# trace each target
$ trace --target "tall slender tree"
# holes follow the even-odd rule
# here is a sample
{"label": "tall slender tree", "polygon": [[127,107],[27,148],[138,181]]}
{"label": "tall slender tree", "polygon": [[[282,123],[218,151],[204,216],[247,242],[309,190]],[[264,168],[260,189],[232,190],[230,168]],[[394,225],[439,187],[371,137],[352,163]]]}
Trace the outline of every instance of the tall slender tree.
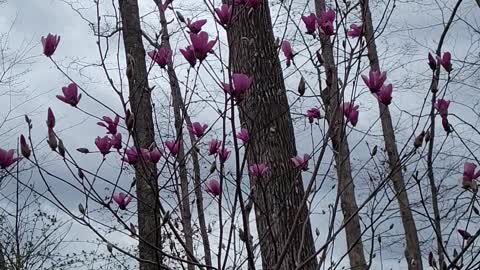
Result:
{"label": "tall slender tree", "polygon": [[[314,253],[314,245],[307,205],[301,203],[304,193],[302,178],[298,171],[293,170],[289,159],[297,154],[294,133],[281,66],[278,56],[279,47],[275,43],[268,0],[264,0],[258,8],[251,8],[232,3],[234,21],[227,31],[230,57],[231,72],[248,74],[254,78],[253,86],[249,95],[239,104],[240,118],[243,126],[249,130],[252,136],[247,153],[247,160],[249,165],[261,163],[267,163],[271,170],[267,176],[259,178],[250,176],[250,182],[253,193],[256,221],[259,235],[262,260],[264,269],[268,269],[277,263],[282,249],[286,244],[288,233],[294,224],[294,218],[297,211],[301,211],[301,215],[295,230],[293,239],[289,245],[280,269],[289,270],[294,269],[301,261]],[[312,260],[302,269],[315,269],[317,264],[316,260]]]}
{"label": "tall slender tree", "polygon": [[[129,86],[129,100],[134,119],[134,125],[132,133],[134,144],[137,149],[141,147],[148,148],[154,141],[155,136],[153,118],[152,118],[151,91],[148,85],[148,77],[145,58],[145,51],[142,39],[142,33],[139,14],[139,9],[137,0],[119,0],[119,5],[122,24],[122,30],[125,53],[127,61],[127,74]],[[160,207],[158,201],[159,192],[157,180],[157,170],[155,164],[144,162],[138,162],[135,166],[135,172],[138,203],[138,225],[139,229],[138,233],[141,238],[150,240],[149,242],[143,241],[139,241],[139,255],[142,260],[140,263],[140,270],[156,270],[160,269],[161,259],[161,254],[159,251],[161,244]]]}
{"label": "tall slender tree", "polygon": [[[422,258],[416,226],[413,214],[411,209],[404,178],[402,171],[402,165],[399,157],[391,115],[389,107],[378,101],[378,103],[385,147],[387,152],[390,170],[389,175],[391,179],[399,205],[401,217],[405,233],[406,249],[405,254],[408,264],[409,270],[423,269],[422,264]],[[362,9],[362,19],[364,23],[365,35],[367,45],[370,67],[372,71],[380,71],[379,59],[376,47],[376,43],[374,35],[375,31],[373,26],[371,13],[368,0],[360,1]]]}
{"label": "tall slender tree", "polygon": [[[334,57],[333,45],[328,35],[321,34],[320,38],[326,79],[326,89],[321,89],[322,95],[322,99],[326,109],[326,117],[329,125],[333,126],[331,134],[331,138],[336,165],[338,181],[338,191],[340,199],[341,207],[344,218],[347,222],[345,226],[345,231],[351,268],[354,269],[367,269],[367,265],[364,253],[364,249],[362,239],[362,230],[358,213],[359,209],[357,204],[350,160],[350,152],[345,130],[345,122],[341,113],[341,108],[343,99],[342,95],[342,90],[339,86],[338,77],[338,73]],[[315,7],[318,18],[326,9],[325,0],[315,0]]]}

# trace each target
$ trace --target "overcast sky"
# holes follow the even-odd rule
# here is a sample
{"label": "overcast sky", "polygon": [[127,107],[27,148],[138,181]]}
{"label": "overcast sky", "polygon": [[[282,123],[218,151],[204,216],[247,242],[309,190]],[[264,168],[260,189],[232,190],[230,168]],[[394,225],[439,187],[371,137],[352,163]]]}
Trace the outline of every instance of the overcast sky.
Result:
{"label": "overcast sky", "polygon": [[[104,129],[96,125],[96,120],[60,102],[55,97],[69,81],[54,66],[52,62],[41,54],[40,38],[50,32],[61,35],[61,41],[54,58],[73,79],[98,99],[118,110],[119,104],[99,68],[86,65],[98,62],[98,48],[90,27],[71,6],[61,0],[10,0],[0,8],[0,33],[8,32],[8,44],[12,51],[30,47],[28,64],[18,66],[16,70],[29,70],[16,85],[1,86],[0,93],[20,88],[24,89],[23,94],[12,99],[0,95],[0,104],[3,108],[21,106],[15,109],[9,127],[18,127],[10,136],[0,138],[0,148],[14,148],[16,135],[28,131],[21,115],[28,113],[34,123],[33,137],[48,160],[54,159],[54,155],[48,154],[46,142],[42,141],[46,135],[45,121],[47,108],[52,107],[56,114],[58,131],[69,149],[84,147],[94,149],[94,137],[104,134]],[[441,7],[444,14],[439,13],[437,6],[429,1],[423,1],[419,4],[397,1],[387,29],[378,40],[382,68],[389,71],[389,81],[394,84],[394,101],[391,107],[395,123],[399,128],[397,138],[401,150],[415,124],[421,107],[427,91],[430,74],[426,60],[427,53],[435,49],[445,21],[450,14],[453,1],[445,0]],[[480,29],[480,8],[472,1],[464,1],[459,12],[461,20],[454,24],[446,39],[444,49],[452,52],[455,68],[460,69],[464,62],[473,63],[480,58],[479,41],[480,35],[471,29]],[[455,101],[450,110],[452,114],[458,115],[478,127],[478,118],[466,105],[478,109],[479,76],[478,67],[461,72],[454,71],[452,76],[458,80],[451,85],[445,97]],[[364,136],[379,134],[378,112],[371,96],[362,93],[358,98],[361,114],[359,124],[349,138],[353,150],[352,161],[354,168],[359,169],[368,153]],[[307,102],[294,106],[293,113],[296,123],[297,144],[300,153],[311,151],[310,127],[300,115],[313,104]],[[188,1],[181,1],[179,5],[185,17],[204,17],[210,20],[207,28],[213,37],[216,33],[211,22],[211,15],[203,13]],[[157,86],[155,95],[159,102],[158,106],[166,106],[164,91],[168,91],[168,83],[157,70],[153,73],[159,77],[150,83]],[[67,190],[63,186],[55,186],[64,201],[74,209],[83,198],[78,193]],[[150,13],[153,4],[143,4],[142,9],[146,28],[153,37],[153,28],[158,27],[156,15]],[[95,19],[92,1],[78,0],[73,5],[89,20]],[[81,108],[98,116],[110,114],[85,96],[81,102]],[[212,124],[216,117],[212,110],[197,107],[195,119]],[[391,265],[394,269],[403,269],[395,258],[403,257],[402,244],[392,247],[391,254],[383,255],[392,258]],[[202,76],[204,87],[203,97],[223,95],[220,89],[215,89],[212,82]],[[323,234],[327,217],[318,210],[312,216],[313,229],[319,227]],[[186,44],[181,34],[176,34],[173,43],[176,52],[175,63],[181,66],[184,62],[177,50]],[[287,78],[286,83],[288,89],[295,90],[299,78],[297,74],[289,75],[295,70],[287,68],[284,72]],[[95,168],[100,160],[99,156],[77,156],[81,158],[83,167]],[[115,177],[118,164],[110,160],[102,171],[102,175]],[[49,170],[59,175],[68,175],[65,168],[58,162],[49,162]],[[318,202],[318,209],[326,209],[335,194],[326,190],[324,198]],[[359,201],[368,195],[368,188],[360,179],[356,185]],[[75,225],[71,238],[88,235],[88,230]],[[304,3],[295,3],[293,15],[298,22]],[[287,37],[299,42],[298,35],[293,27],[287,31]],[[378,137],[370,136],[366,140],[371,145],[384,143]],[[127,174],[121,177],[124,188],[128,187],[132,176]],[[335,255],[342,255],[345,247],[340,244],[336,249]],[[449,164],[463,164],[460,159],[445,161]],[[452,181],[457,181],[459,175],[451,171]],[[184,68],[179,77],[183,79],[186,73]],[[277,23],[277,30],[283,29],[281,23]],[[337,243],[345,243],[342,236]],[[312,81],[311,86],[316,90],[316,84]],[[452,118],[453,125],[460,123]],[[472,145],[472,150],[477,150],[478,146]],[[466,127],[459,124],[459,131]],[[170,10],[167,16],[174,18]],[[148,51],[152,48],[144,42]],[[388,227],[391,222],[387,222],[383,227]],[[456,150],[455,145],[450,145],[451,149]],[[0,110],[0,119],[4,116]],[[329,186],[334,184],[330,179]],[[465,21],[472,26],[467,27]]]}

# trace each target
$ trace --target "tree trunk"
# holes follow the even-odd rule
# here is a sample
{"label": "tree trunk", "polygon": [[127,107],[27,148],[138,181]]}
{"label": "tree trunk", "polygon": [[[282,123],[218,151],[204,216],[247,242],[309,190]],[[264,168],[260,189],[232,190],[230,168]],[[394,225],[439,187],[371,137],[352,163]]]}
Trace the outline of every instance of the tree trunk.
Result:
{"label": "tree trunk", "polygon": [[[352,175],[350,159],[350,151],[344,127],[343,113],[341,113],[342,97],[338,87],[338,76],[337,69],[334,58],[333,47],[329,37],[321,34],[322,56],[324,60],[324,65],[326,76],[327,85],[321,94],[326,110],[326,118],[329,124],[332,128],[331,138],[336,165],[338,181],[338,194],[344,219],[347,220],[352,217],[349,223],[345,225],[345,232],[351,269],[367,269],[367,265],[364,253],[363,241],[361,237],[362,233],[356,200],[355,189]],[[325,8],[325,0],[315,0],[315,6],[318,17]]]}
{"label": "tree trunk", "polygon": [[[383,134],[389,162],[390,170],[390,175],[399,205],[401,217],[405,233],[406,247],[406,257],[408,265],[408,269],[412,270],[423,269],[421,252],[417,232],[415,221],[411,210],[407,193],[405,189],[405,183],[397,147],[391,115],[388,107],[378,101]],[[367,44],[369,61],[371,70],[380,70],[379,61],[374,35],[374,31],[371,14],[367,0],[360,1],[362,8],[362,16],[364,24],[364,31]]]}
{"label": "tree trunk", "polygon": [[[148,86],[148,76],[146,68],[145,55],[145,51],[142,40],[142,33],[140,23],[138,4],[137,0],[119,0],[119,4],[122,23],[122,29],[125,52],[127,59],[127,74],[129,85],[129,97],[130,105],[135,117],[135,125],[132,133],[135,146],[147,148],[154,140],[155,135],[152,115],[151,96],[150,89]],[[144,240],[139,242],[139,255],[142,260],[146,260],[151,262],[140,262],[140,270],[159,270],[162,258],[161,253],[157,251],[161,249],[161,231],[158,199],[159,193],[157,179],[157,170],[155,165],[142,160],[142,162],[138,162],[135,168],[137,196],[139,236],[143,239],[150,240],[147,244]]]}
{"label": "tree trunk", "polygon": [[[202,240],[202,244],[205,255],[205,262],[208,267],[212,265],[210,245],[208,235],[204,212],[203,198],[200,175],[200,167],[198,154],[193,148],[191,152],[192,157],[194,176],[194,189],[196,198],[197,212]],[[187,125],[191,125],[191,122],[188,113],[185,108],[178,80],[173,63],[168,63],[167,68],[172,96],[175,118],[175,124],[177,132],[177,140],[183,141],[183,120],[186,120]],[[160,21],[162,29],[162,45],[167,48],[171,49],[169,37],[168,25],[162,5],[161,0],[154,0],[160,13]],[[185,159],[185,151],[182,143],[180,147],[178,155],[179,165],[184,168],[185,172],[184,173],[180,170],[182,182],[186,182],[188,186],[188,180],[186,172]],[[185,242],[193,254],[193,236],[189,234],[190,239]],[[195,139],[193,135],[188,133],[192,146],[195,142]],[[191,223],[191,217],[188,222]],[[191,224],[190,226],[190,234],[191,232]],[[188,196],[186,201],[189,201]]]}
{"label": "tree trunk", "polygon": [[[289,159],[297,154],[294,133],[281,66],[278,57],[278,49],[275,44],[268,1],[264,0],[262,6],[254,10],[249,10],[236,5],[234,9],[234,22],[227,31],[232,72],[247,74],[254,77],[254,82],[249,94],[239,105],[241,125],[248,128],[252,136],[247,155],[248,164],[267,163],[271,170],[267,176],[257,179],[250,177],[250,185],[255,190],[254,203],[262,260],[264,269],[269,269],[278,262],[283,246],[289,247],[280,270],[290,270],[294,268],[309,256],[313,255],[315,250],[307,205],[300,205],[304,192],[302,176],[293,169]],[[289,231],[293,226],[295,215],[299,210],[301,214],[292,242],[286,243]],[[316,260],[312,260],[302,269],[315,269],[317,265]],[[299,253],[301,258],[296,258]]]}
{"label": "tree trunk", "polygon": [[0,270],[7,270],[6,262],[5,259],[3,251],[3,247],[1,243],[0,244]]}

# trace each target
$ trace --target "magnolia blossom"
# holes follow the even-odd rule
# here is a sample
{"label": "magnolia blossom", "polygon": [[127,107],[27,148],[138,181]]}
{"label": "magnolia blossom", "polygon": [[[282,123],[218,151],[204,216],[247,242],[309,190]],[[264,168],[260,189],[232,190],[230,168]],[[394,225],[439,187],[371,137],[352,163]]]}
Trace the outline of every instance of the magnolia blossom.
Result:
{"label": "magnolia blossom", "polygon": [[480,170],[479,170],[476,172],[475,172],[477,165],[473,163],[467,162],[465,162],[464,165],[463,180],[466,181],[472,181],[480,177]]}
{"label": "magnolia blossom", "polygon": [[210,141],[208,145],[209,147],[208,146],[209,155],[212,155],[217,154],[222,144],[222,142],[216,139],[214,139]]}
{"label": "magnolia blossom", "polygon": [[215,14],[216,12],[219,21],[221,25],[227,26],[230,22],[232,14],[232,6],[231,6],[227,4],[224,4],[218,8],[215,9]]}
{"label": "magnolia blossom", "polygon": [[362,75],[362,78],[367,87],[369,88],[372,93],[377,93],[382,87],[387,78],[387,74],[386,72],[374,71],[372,69],[369,73],[369,77],[365,76],[367,75]]}
{"label": "magnolia blossom", "polygon": [[306,34],[314,35],[317,28],[317,24],[318,20],[317,16],[313,13],[312,13],[308,16],[302,16],[302,18],[301,18],[304,23],[307,30]]}
{"label": "magnolia blossom", "polygon": [[295,168],[300,169],[304,170],[302,171],[307,171],[308,169],[308,163],[311,157],[307,154],[306,155],[305,153],[303,157],[297,156],[291,158],[291,160]]}
{"label": "magnolia blossom", "polygon": [[131,196],[126,194],[122,192],[113,195],[113,199],[117,204],[121,210],[125,210],[129,203],[131,202],[132,198]]}
{"label": "magnolia blossom", "polygon": [[107,136],[103,136],[105,137],[97,137],[95,140],[95,144],[100,152],[101,153],[105,156],[106,155],[109,153],[112,146],[111,139]]}
{"label": "magnolia blossom", "polygon": [[28,159],[29,158],[31,154],[31,150],[23,134],[20,137],[20,144],[21,152],[24,157]]}
{"label": "magnolia blossom", "polygon": [[442,57],[437,56],[437,60],[440,65],[442,65],[442,66],[447,72],[451,72],[453,70],[451,60],[451,56],[450,52],[445,52]]}
{"label": "magnolia blossom", "polygon": [[108,130],[107,134],[111,134],[113,135],[117,134],[117,129],[119,122],[120,118],[117,114],[114,119],[114,120],[107,116],[103,116],[102,118],[104,122],[98,122],[97,125],[104,127]]}
{"label": "magnolia blossom", "polygon": [[325,35],[329,36],[334,34],[334,27],[333,23],[335,19],[335,15],[336,15],[335,11],[331,9],[329,9],[329,10],[321,12],[318,22],[321,32]]}
{"label": "magnolia blossom", "polygon": [[149,149],[144,148],[140,148],[141,153],[144,160],[147,161],[154,163],[158,163],[162,156],[162,152],[158,149],[154,143],[152,143],[152,144],[149,148]]}
{"label": "magnolia blossom", "polygon": [[286,58],[286,64],[288,68],[291,64],[291,61],[292,63],[294,57],[294,53],[292,48],[290,42],[285,40],[285,41],[282,42],[281,48]]}
{"label": "magnolia blossom", "polygon": [[208,53],[211,53],[213,48],[218,40],[208,40],[209,38],[208,33],[201,31],[203,32],[197,33],[199,34],[194,33],[190,33],[190,37],[195,56],[198,60],[202,61],[206,58]]}
{"label": "magnolia blossom", "polygon": [[445,131],[445,132],[450,133],[452,131],[451,128],[450,124],[447,117],[443,117],[445,118],[442,118],[442,125]]}
{"label": "magnolia blossom", "polygon": [[243,128],[242,128],[240,132],[236,134],[236,137],[241,140],[244,144],[246,144],[250,141],[250,137],[249,132],[247,129]]}
{"label": "magnolia blossom", "polygon": [[170,48],[162,47],[160,49],[148,52],[149,57],[158,64],[161,68],[165,68],[168,64],[172,63],[172,51]]}
{"label": "magnolia blossom", "polygon": [[206,191],[209,193],[214,196],[219,196],[221,193],[220,183],[216,180],[209,180],[206,184]]}
{"label": "magnolia blossom", "polygon": [[0,149],[0,168],[5,169],[7,168],[16,162],[22,158],[17,157],[15,158],[14,159],[14,155],[15,151],[13,149],[9,150],[8,151],[1,148]]}
{"label": "magnolia blossom", "polygon": [[439,99],[438,98],[434,106],[437,110],[442,118],[446,118],[448,115],[448,110],[450,102],[449,100]]}
{"label": "magnolia blossom", "polygon": [[184,49],[180,49],[180,51],[184,57],[189,63],[191,67],[194,67],[196,65],[197,59],[195,56],[195,51],[193,47],[194,46],[189,45]]}
{"label": "magnolia blossom", "polygon": [[55,125],[55,117],[53,112],[49,106],[47,114],[47,119],[46,124],[47,122],[47,127],[53,129]]}
{"label": "magnolia blossom", "polygon": [[125,157],[121,159],[131,165],[137,163],[139,155],[135,147],[134,146],[125,150]]}
{"label": "magnolia blossom", "polygon": [[78,88],[76,84],[72,83],[65,87],[62,87],[63,96],[59,95],[56,96],[58,99],[74,107],[78,104],[80,100],[82,95],[78,93]]}
{"label": "magnolia blossom", "polygon": [[117,133],[117,134],[111,136],[110,141],[112,145],[113,148],[119,150],[122,148],[122,137],[121,133]]}
{"label": "magnolia blossom", "polygon": [[232,75],[233,88],[230,84],[224,83],[222,83],[223,89],[224,91],[234,97],[239,99],[243,97],[244,95],[248,93],[249,88],[250,88],[253,81],[253,78],[249,77],[248,75],[239,73],[236,73]]}
{"label": "magnolia blossom", "polygon": [[347,102],[343,104],[343,113],[346,119],[347,123],[349,122],[353,125],[351,126],[356,126],[356,125],[358,121],[359,112],[358,110],[359,106],[349,102]]}
{"label": "magnolia blossom", "polygon": [[352,38],[356,38],[361,36],[362,32],[362,25],[358,26],[355,24],[351,24],[350,26],[350,30],[347,32],[347,36]]}
{"label": "magnolia blossom", "polygon": [[189,29],[191,33],[197,34],[201,31],[203,26],[206,24],[207,20],[203,19],[203,20],[192,21],[189,19],[187,19],[187,26]]}
{"label": "magnolia blossom", "polygon": [[180,148],[181,142],[182,141],[170,140],[165,142],[165,145],[169,151],[172,156],[176,156],[178,153]]}
{"label": "magnolia blossom", "polygon": [[205,132],[208,127],[208,125],[206,124],[202,124],[198,122],[195,122],[191,124],[192,125],[188,127],[189,131],[193,134],[198,138],[202,137],[205,133]]}
{"label": "magnolia blossom", "polygon": [[218,151],[218,155],[220,162],[224,163],[229,158],[231,154],[231,151],[223,147],[222,146],[221,150]]}
{"label": "magnolia blossom", "polygon": [[392,98],[393,87],[392,84],[386,84],[388,85],[383,85],[380,89],[376,94],[378,101],[387,106],[391,104]]}
{"label": "magnolia blossom", "polygon": [[43,48],[43,52],[45,56],[50,57],[54,54],[60,41],[60,36],[54,35],[50,33],[47,36],[47,37],[42,36],[41,41]]}
{"label": "magnolia blossom", "polygon": [[262,177],[266,175],[269,171],[269,167],[264,163],[260,163],[262,164],[254,164],[249,167],[250,174],[255,177]]}
{"label": "magnolia blossom", "polygon": [[321,114],[319,109],[315,108],[312,108],[308,110],[307,111],[306,117],[307,116],[309,120],[309,123],[313,123],[314,121],[314,119],[319,119],[321,118]]}

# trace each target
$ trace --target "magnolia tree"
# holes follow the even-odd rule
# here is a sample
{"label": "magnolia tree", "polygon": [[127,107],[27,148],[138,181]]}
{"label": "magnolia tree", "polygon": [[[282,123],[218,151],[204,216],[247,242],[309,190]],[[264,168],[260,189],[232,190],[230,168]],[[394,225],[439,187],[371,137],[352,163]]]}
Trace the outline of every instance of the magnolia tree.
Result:
{"label": "magnolia tree", "polygon": [[[480,234],[474,223],[478,214],[476,180],[479,176],[476,138],[479,134],[474,120],[451,114],[448,109],[458,104],[450,100],[452,84],[459,85],[463,66],[474,65],[473,61],[455,61],[444,46],[457,20],[462,1],[448,1],[452,8],[442,8],[443,26],[433,47],[424,49],[416,73],[428,79],[414,86],[422,90],[414,102],[401,98],[404,85],[383,61],[382,38],[396,3],[370,3],[366,1],[295,3],[291,1],[244,0],[194,3],[202,11],[198,19],[191,19],[195,13],[184,9],[185,3],[170,0],[141,4],[134,0],[106,3],[96,0],[92,22],[83,14],[95,36],[99,59],[95,64],[116,100],[102,100],[73,73],[63,68],[55,58],[63,51],[60,35],[49,34],[41,38],[44,56],[68,81],[48,110],[45,127],[36,127],[30,118],[26,116],[28,131],[19,137],[21,157],[12,150],[0,149],[0,166],[4,175],[15,177],[15,168],[23,163],[34,165],[53,205],[90,230],[115,259],[137,261],[142,269],[310,269],[348,267],[355,269],[382,268],[384,262],[401,254],[401,269],[475,269],[479,264],[477,239]],[[71,106],[70,110],[88,116],[87,128],[99,125],[104,131],[91,136],[89,145],[74,145],[58,131],[68,125],[68,119],[56,119],[54,111],[60,106]],[[40,164],[32,133],[39,131],[46,133],[49,148],[59,156],[55,168]],[[78,208],[70,208],[71,201],[60,196],[59,185],[78,195]],[[442,159],[450,146],[455,147],[455,165]],[[408,115],[410,124],[402,121]]]}

